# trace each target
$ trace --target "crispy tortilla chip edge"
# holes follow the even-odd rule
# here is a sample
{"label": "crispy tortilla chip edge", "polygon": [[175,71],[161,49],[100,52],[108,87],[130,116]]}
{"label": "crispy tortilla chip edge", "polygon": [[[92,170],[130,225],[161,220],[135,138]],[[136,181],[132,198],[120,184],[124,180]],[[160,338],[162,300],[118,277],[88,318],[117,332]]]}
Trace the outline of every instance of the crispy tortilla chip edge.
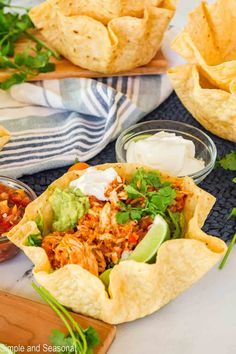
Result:
{"label": "crispy tortilla chip edge", "polygon": [[198,65],[190,64],[185,64],[180,66],[174,67],[168,70],[168,74],[176,93],[184,105],[197,121],[209,131],[214,134],[224,139],[234,142],[236,142],[236,97],[235,95],[220,89],[202,88],[199,81],[200,78]]}

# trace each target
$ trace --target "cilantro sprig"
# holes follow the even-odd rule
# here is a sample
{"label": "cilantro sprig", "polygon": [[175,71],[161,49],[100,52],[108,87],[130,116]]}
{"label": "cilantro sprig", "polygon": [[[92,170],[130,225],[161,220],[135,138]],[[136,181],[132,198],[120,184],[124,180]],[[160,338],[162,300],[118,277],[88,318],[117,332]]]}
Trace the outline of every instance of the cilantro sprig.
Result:
{"label": "cilantro sprig", "polygon": [[[226,170],[232,171],[236,171],[236,151],[232,151],[226,155],[222,158],[217,160],[216,167],[221,167]],[[219,269],[222,269],[225,265],[228,259],[234,245],[236,241],[236,233],[235,233],[231,241],[227,251],[221,263],[220,264]],[[232,218],[232,217],[236,217],[236,207],[234,207],[231,211],[227,219],[228,220]],[[236,183],[236,178],[235,176],[232,180],[233,183]]]}
{"label": "cilantro sprig", "polygon": [[[141,168],[140,167],[135,174],[129,184],[125,185],[124,189],[127,193],[129,199],[138,199],[138,206],[134,206],[130,203],[126,204],[122,202],[120,204],[120,211],[116,215],[116,219],[119,224],[124,224],[131,220],[135,220],[139,221],[143,216],[149,215],[154,218],[158,214],[164,215],[168,208],[174,201],[176,196],[176,192],[174,188],[172,188],[169,182],[162,182],[159,175],[155,171],[148,172]],[[157,189],[153,191],[152,189]]]}
{"label": "cilantro sprig", "polygon": [[[227,251],[222,261],[219,266],[219,269],[222,269],[225,265],[228,259],[231,252],[236,241],[236,234],[235,232],[234,236],[233,236]],[[228,219],[233,218],[231,217],[236,217],[236,208],[233,208],[230,213],[228,217]]]}
{"label": "cilantro sprig", "polygon": [[[61,352],[58,352],[58,354],[68,354],[72,353],[77,354],[93,354],[93,348],[99,344],[99,338],[98,334],[92,326],[91,326],[84,330],[80,326],[74,319],[68,311],[43,287],[39,287],[34,283],[31,284],[36,291],[49,305],[55,312],[62,321],[70,334],[66,335],[62,332],[56,329],[53,330],[51,335],[49,339],[53,345],[57,346],[62,348]],[[70,348],[70,350],[65,351],[65,348]]]}
{"label": "cilantro sprig", "polygon": [[[15,84],[18,84],[26,81],[29,76],[33,76],[42,73],[50,72],[55,70],[55,64],[50,62],[52,56],[58,59],[61,57],[57,53],[44,42],[37,38],[30,30],[35,27],[27,13],[27,9],[20,6],[15,6],[11,5],[11,1],[4,0],[0,0],[0,69],[11,69],[12,74],[9,78],[2,82],[0,82],[0,89],[6,90]],[[24,49],[24,51],[15,55],[15,48],[17,40],[26,37],[30,39],[32,44]],[[14,11],[15,8],[23,10],[23,14]]]}
{"label": "cilantro sprig", "polygon": [[232,151],[226,155],[222,158],[217,160],[216,167],[221,167],[225,169],[225,170],[236,171],[236,151]]}

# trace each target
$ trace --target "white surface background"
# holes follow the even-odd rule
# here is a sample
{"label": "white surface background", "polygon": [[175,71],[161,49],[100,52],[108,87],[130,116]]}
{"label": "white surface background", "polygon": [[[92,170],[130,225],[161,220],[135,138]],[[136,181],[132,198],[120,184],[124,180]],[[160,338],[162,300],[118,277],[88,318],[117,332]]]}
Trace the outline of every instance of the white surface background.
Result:
{"label": "white surface background", "polygon": [[[187,19],[188,12],[189,12],[199,5],[201,1],[199,0],[180,0],[178,1],[177,10],[175,16],[173,19],[172,23],[175,25],[178,25],[176,26],[181,27],[186,23]],[[214,0],[206,0],[209,4],[214,2]]]}
{"label": "white surface background", "polygon": [[[118,326],[116,338],[108,354],[226,354],[236,354],[236,248],[234,248],[229,261],[223,270],[221,271],[216,267],[211,271],[200,281],[187,291],[159,311],[152,315],[134,322]],[[25,271],[29,269],[31,265],[23,254],[19,254],[15,259],[0,265],[0,288],[6,290],[33,298],[37,298],[37,295],[33,293],[30,285],[31,281],[28,277],[21,278]],[[180,0],[179,3],[177,13],[172,23],[180,27],[186,23],[187,16],[187,12],[194,8],[200,2],[197,0]],[[24,3],[27,7],[32,1],[26,1],[18,0],[18,4]]]}

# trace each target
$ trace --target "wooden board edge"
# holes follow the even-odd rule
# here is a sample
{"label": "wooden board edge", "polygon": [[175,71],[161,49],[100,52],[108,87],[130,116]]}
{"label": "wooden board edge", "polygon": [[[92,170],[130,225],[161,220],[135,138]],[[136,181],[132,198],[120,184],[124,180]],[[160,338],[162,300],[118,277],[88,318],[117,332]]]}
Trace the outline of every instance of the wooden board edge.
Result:
{"label": "wooden board edge", "polygon": [[[100,348],[98,349],[97,354],[103,354],[108,351],[116,336],[116,326],[104,322],[78,313],[73,312],[69,310],[69,311],[72,315],[76,317],[76,319],[81,326],[79,322],[79,318],[83,319],[83,321],[90,321],[89,325],[93,326],[106,327],[108,333],[106,339],[103,341],[102,346],[100,343]],[[30,304],[34,304],[36,303],[38,307],[50,309],[53,313],[53,311],[50,307],[50,306],[45,303],[35,300],[30,299],[24,296],[17,294],[10,293],[6,291],[2,290],[0,290],[0,297],[2,296],[7,298],[10,300],[15,298],[22,302],[22,301],[26,301],[32,303]]]}

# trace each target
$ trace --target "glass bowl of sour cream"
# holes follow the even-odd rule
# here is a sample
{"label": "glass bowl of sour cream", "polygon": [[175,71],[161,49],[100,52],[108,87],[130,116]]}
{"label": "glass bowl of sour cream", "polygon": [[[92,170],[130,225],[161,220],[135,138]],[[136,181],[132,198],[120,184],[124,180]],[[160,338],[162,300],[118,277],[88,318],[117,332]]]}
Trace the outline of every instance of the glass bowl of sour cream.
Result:
{"label": "glass bowl of sour cream", "polygon": [[153,120],[134,125],[122,132],[118,138],[116,144],[116,157],[118,162],[136,163],[152,167],[170,175],[181,177],[188,176],[194,179],[195,183],[200,183],[212,170],[215,164],[217,153],[216,146],[209,136],[199,129],[187,124],[181,122],[168,120]]}

